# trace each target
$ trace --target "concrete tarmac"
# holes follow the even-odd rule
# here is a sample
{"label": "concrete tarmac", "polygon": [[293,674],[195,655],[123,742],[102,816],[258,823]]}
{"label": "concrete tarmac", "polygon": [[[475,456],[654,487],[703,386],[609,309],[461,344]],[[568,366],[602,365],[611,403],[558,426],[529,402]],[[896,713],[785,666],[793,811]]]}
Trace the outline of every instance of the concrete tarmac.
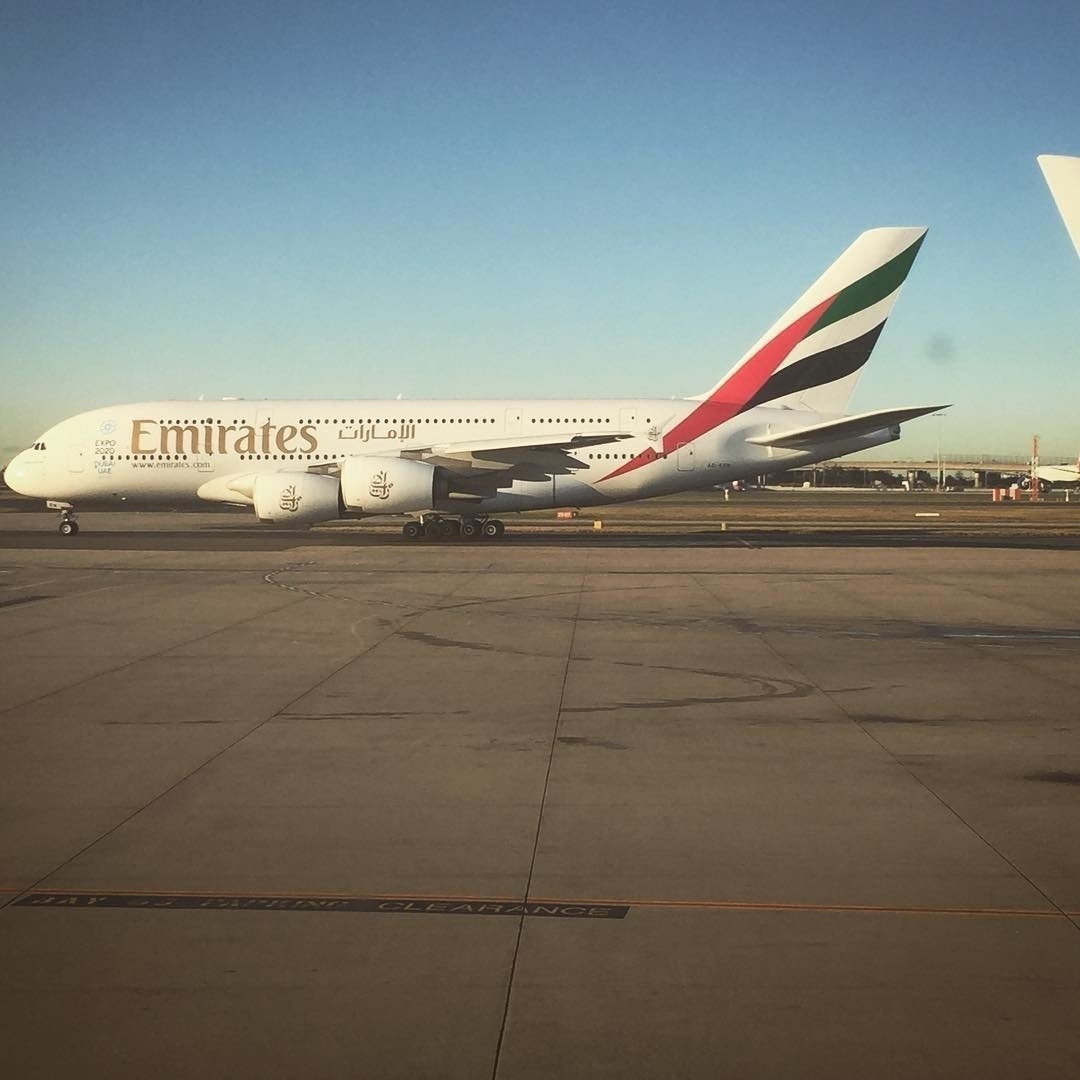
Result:
{"label": "concrete tarmac", "polygon": [[871,546],[763,546],[728,537],[641,544],[539,537],[501,544],[347,543],[269,532],[176,515],[143,515],[141,530],[60,542],[11,515],[0,517],[0,1056],[11,1076],[238,1077],[905,1077],[1080,1075],[1080,554],[1070,549],[917,546],[893,537]]}

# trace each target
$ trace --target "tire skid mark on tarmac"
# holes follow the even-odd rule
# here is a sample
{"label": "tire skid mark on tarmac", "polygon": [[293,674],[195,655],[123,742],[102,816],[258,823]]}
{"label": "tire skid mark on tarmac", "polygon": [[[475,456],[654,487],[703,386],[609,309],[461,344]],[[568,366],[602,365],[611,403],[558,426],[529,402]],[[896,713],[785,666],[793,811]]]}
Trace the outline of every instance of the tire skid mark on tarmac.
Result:
{"label": "tire skid mark on tarmac", "polygon": [[[576,714],[608,711],[677,708],[699,705],[744,703],[766,699],[798,698],[813,695],[816,691],[811,684],[791,679],[755,676],[737,672],[584,656],[573,658],[573,664],[602,664],[643,671],[662,671],[682,675],[696,675],[711,679],[727,680],[749,688],[746,692],[639,701],[622,701],[595,705],[565,706],[563,711]],[[403,630],[398,633],[399,637],[432,647],[487,652],[534,658],[544,654],[481,642],[469,642],[417,631]]]}
{"label": "tire skid mark on tarmac", "polygon": [[[900,619],[868,620],[876,625],[864,627],[825,621],[799,623],[773,622],[734,615],[704,614],[667,617],[646,612],[626,613],[614,612],[595,616],[581,615],[581,621],[609,624],[613,622],[627,625],[697,627],[704,629],[724,627],[748,633],[763,633],[873,640],[956,640],[988,645],[1022,642],[1065,643],[1080,641],[1080,627],[1037,628],[1018,626],[962,626],[908,621]],[[500,605],[577,595],[573,590],[552,590],[510,596],[478,598],[437,605],[424,611],[451,611],[480,606],[496,607]],[[358,598],[281,580],[280,575],[303,571],[311,563],[299,563],[269,571],[263,577],[267,583],[289,591],[321,599],[357,603]],[[671,591],[669,583],[652,586],[617,586],[588,589],[586,595],[629,592]],[[432,635],[430,643],[489,651],[514,653],[513,649],[462,642],[436,640]],[[365,596],[362,601],[365,605],[402,606],[395,602]],[[566,617],[552,613],[548,618],[559,619]],[[424,635],[414,635],[419,641]]]}

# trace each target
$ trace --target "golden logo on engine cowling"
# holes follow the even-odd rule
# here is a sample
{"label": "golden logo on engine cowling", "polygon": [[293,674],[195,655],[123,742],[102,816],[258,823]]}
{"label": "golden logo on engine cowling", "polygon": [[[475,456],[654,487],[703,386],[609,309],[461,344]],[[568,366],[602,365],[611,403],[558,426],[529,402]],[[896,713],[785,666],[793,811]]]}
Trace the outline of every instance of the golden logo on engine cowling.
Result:
{"label": "golden logo on engine cowling", "polygon": [[283,489],[279,502],[279,505],[282,510],[292,513],[297,512],[300,506],[302,498],[297,492],[295,485],[290,485]]}
{"label": "golden logo on engine cowling", "polygon": [[393,483],[389,481],[387,472],[383,470],[374,475],[369,486],[369,494],[374,498],[385,500],[389,498]]}

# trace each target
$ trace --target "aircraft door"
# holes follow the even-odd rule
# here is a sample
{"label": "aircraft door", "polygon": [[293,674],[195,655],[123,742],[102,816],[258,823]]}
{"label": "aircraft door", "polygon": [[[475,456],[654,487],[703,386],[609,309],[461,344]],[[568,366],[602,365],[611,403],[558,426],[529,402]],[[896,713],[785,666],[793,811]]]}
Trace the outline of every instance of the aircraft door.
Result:
{"label": "aircraft door", "polygon": [[510,435],[518,435],[521,433],[522,417],[522,410],[519,408],[509,408],[505,410],[505,434]]}
{"label": "aircraft door", "polygon": [[695,467],[694,452],[694,444],[691,442],[679,444],[677,451],[677,470],[685,472],[694,471]]}
{"label": "aircraft door", "polygon": [[637,420],[637,410],[633,407],[624,407],[619,409],[619,430],[625,432],[632,432],[636,430]]}
{"label": "aircraft door", "polygon": [[67,458],[69,471],[78,473],[84,471],[85,465],[86,452],[84,447],[74,444],[69,444]]}

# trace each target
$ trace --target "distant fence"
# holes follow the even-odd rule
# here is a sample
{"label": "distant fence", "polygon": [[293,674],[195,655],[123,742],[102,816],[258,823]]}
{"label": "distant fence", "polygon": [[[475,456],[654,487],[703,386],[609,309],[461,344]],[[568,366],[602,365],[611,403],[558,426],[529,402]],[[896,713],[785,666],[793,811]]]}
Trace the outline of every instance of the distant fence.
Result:
{"label": "distant fence", "polygon": [[[1030,464],[1030,456],[1018,455],[943,453],[940,458],[940,466],[945,471],[990,471],[1025,470]],[[817,468],[830,467],[898,471],[936,471],[939,466],[939,460],[936,454],[933,458],[893,460],[864,460],[852,457],[839,458],[817,464]],[[1051,465],[1076,466],[1077,455],[1062,455],[1040,452],[1040,465]]]}

